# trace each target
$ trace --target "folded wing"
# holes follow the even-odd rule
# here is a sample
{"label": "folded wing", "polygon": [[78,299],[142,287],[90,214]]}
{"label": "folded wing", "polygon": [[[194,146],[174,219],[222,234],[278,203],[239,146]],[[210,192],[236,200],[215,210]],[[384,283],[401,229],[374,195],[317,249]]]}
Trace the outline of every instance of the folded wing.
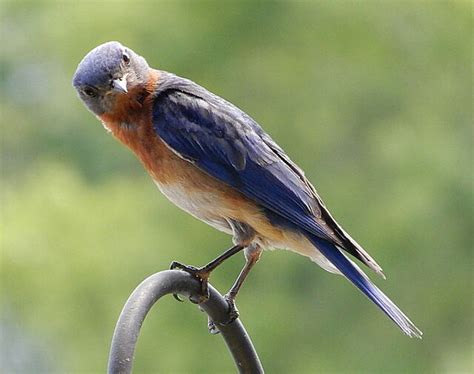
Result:
{"label": "folded wing", "polygon": [[153,125],[156,132],[173,151],[183,158],[193,163],[203,171],[233,187],[249,198],[300,228],[330,242],[347,251],[380,274],[381,268],[354,240],[347,235],[331,216],[313,187],[305,177],[300,168],[294,164],[284,152],[256,122],[238,108],[189,81],[172,76],[175,80],[157,93],[153,109]]}

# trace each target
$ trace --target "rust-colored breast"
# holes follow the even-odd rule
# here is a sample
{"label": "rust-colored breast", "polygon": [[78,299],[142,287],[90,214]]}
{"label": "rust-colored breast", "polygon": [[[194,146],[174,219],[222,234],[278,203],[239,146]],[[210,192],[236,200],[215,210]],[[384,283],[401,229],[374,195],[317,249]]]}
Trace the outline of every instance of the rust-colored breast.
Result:
{"label": "rust-colored breast", "polygon": [[153,130],[152,119],[153,93],[155,90],[159,76],[157,71],[151,69],[148,84],[144,87],[137,87],[129,91],[129,93],[118,98],[114,111],[110,113],[106,113],[100,116],[100,120],[102,121],[106,128],[110,130],[115,137],[134,152],[154,179],[162,179],[160,172],[162,163],[166,163],[168,159],[176,159],[179,158],[170,151]]}
{"label": "rust-colored breast", "polygon": [[[271,237],[281,242],[283,233],[272,226],[259,207],[236,190],[222,182],[206,174],[193,164],[183,159],[169,149],[153,129],[152,118],[153,95],[158,81],[158,72],[152,71],[148,86],[134,89],[120,98],[113,113],[104,114],[99,118],[118,140],[134,152],[165,195],[176,204],[193,215],[214,226],[211,222],[219,222],[229,218],[250,224],[262,237]],[[144,100],[138,100],[144,95],[146,96]]]}
{"label": "rust-colored breast", "polygon": [[151,70],[149,81],[146,87],[138,87],[119,97],[114,112],[101,115],[100,119],[118,140],[134,152],[155,181],[160,184],[181,184],[186,187],[205,190],[211,188],[220,190],[225,189],[234,191],[229,187],[209,176],[189,162],[184,160],[167,147],[155,131],[152,122],[153,94],[158,83],[159,73],[155,70]]}

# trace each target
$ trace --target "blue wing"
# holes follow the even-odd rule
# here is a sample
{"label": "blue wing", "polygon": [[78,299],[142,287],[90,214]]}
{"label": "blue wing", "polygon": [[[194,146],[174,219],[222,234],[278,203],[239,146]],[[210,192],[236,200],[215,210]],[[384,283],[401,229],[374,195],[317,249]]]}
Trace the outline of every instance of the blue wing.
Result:
{"label": "blue wing", "polygon": [[162,81],[156,96],[153,108],[153,125],[155,130],[168,146],[182,157],[192,162],[203,171],[233,187],[266,209],[271,219],[297,227],[335,244],[360,260],[377,272],[381,273],[381,267],[334,221],[313,187],[305,177],[303,173],[271,138],[253,119],[231,104],[190,81],[162,72]]}
{"label": "blue wing", "polygon": [[387,298],[339,249],[344,249],[376,271],[381,272],[380,266],[336,223],[327,210],[313,187],[304,176],[303,172],[295,165],[278,145],[247,115],[231,104],[189,81],[165,73],[161,88],[157,91],[152,113],[154,129],[167,145],[182,157],[193,163],[208,174],[233,187],[260,205],[274,222],[296,228],[302,232],[338,270],[380,308],[408,335],[420,337],[421,333],[391,300]]}
{"label": "blue wing", "polygon": [[172,91],[160,96],[156,100],[153,112],[153,122],[156,132],[173,150],[209,174],[233,187],[262,206],[287,219],[294,224],[328,240],[336,240],[329,230],[318,223],[315,217],[320,215],[319,207],[309,188],[304,185],[298,175],[275,154],[265,142],[249,120],[231,108],[219,107],[200,98],[178,91]]}

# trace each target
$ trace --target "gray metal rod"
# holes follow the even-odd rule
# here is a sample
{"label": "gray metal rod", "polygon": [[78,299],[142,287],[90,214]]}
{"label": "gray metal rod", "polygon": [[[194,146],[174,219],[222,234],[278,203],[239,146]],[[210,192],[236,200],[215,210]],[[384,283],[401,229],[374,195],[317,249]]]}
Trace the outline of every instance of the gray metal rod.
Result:
{"label": "gray metal rod", "polygon": [[[130,374],[132,370],[135,349],[141,326],[147,314],[153,305],[163,296],[169,294],[179,294],[194,299],[198,298],[201,287],[200,282],[188,273],[178,270],[167,270],[152,275],[146,279],[136,288],[127,301],[118,320],[113,336],[109,358],[108,369],[108,374]],[[222,335],[232,355],[236,365],[240,373],[264,373],[263,368],[249,336],[239,319],[225,325],[229,319],[227,302],[216,289],[209,285],[210,296],[208,300],[199,305],[211,318]]]}

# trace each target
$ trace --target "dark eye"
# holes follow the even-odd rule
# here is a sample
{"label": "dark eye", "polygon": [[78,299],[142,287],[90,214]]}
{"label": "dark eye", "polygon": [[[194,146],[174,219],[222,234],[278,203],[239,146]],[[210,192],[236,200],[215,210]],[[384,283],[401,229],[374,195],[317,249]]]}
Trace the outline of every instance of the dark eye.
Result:
{"label": "dark eye", "polygon": [[130,61],[130,56],[125,52],[123,52],[122,57],[123,62],[127,65],[129,65]]}
{"label": "dark eye", "polygon": [[83,89],[83,93],[87,96],[91,97],[95,97],[97,96],[96,92],[93,88],[89,87],[85,87],[87,88]]}

